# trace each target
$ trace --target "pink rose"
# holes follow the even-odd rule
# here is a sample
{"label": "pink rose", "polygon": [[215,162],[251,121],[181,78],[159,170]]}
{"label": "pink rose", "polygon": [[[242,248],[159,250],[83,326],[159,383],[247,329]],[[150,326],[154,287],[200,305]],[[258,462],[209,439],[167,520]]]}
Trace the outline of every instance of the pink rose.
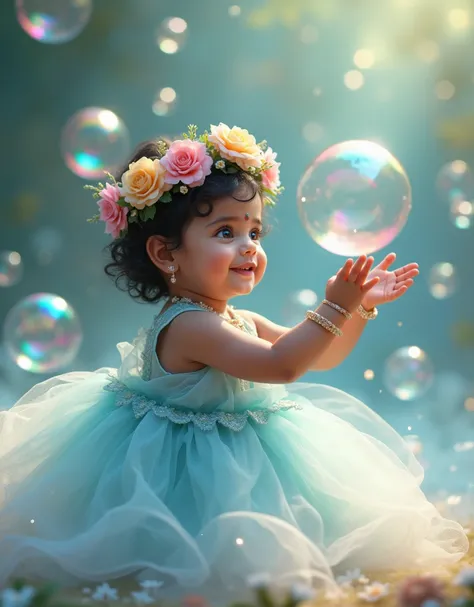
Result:
{"label": "pink rose", "polygon": [[264,161],[273,166],[261,172],[263,186],[271,191],[275,191],[281,185],[280,178],[280,173],[279,168],[281,163],[276,162],[276,158],[277,154],[272,151],[272,148],[268,147],[264,154]]}
{"label": "pink rose", "polygon": [[127,215],[130,210],[126,207],[122,207],[117,204],[118,201],[121,197],[120,191],[118,186],[107,183],[104,189],[99,192],[100,199],[97,204],[98,204],[100,211],[100,219],[106,223],[105,233],[110,234],[115,238],[119,236],[121,231],[127,227]]}
{"label": "pink rose", "polygon": [[166,170],[165,183],[170,184],[176,184],[180,181],[190,187],[195,187],[200,186],[204,183],[205,177],[210,174],[213,161],[210,155],[207,154],[207,150],[205,144],[197,141],[187,140],[179,140],[173,142],[170,146],[164,157],[161,159],[161,163]]}

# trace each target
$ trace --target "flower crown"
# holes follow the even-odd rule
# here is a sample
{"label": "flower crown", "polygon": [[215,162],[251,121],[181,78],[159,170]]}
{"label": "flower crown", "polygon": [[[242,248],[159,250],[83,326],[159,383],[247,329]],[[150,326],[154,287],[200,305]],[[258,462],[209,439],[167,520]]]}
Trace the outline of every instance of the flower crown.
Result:
{"label": "flower crown", "polygon": [[144,157],[129,165],[128,169],[122,175],[118,183],[110,173],[106,173],[111,183],[84,187],[94,191],[94,197],[98,199],[99,213],[87,221],[94,223],[103,220],[106,224],[105,232],[116,238],[123,236],[126,232],[130,223],[145,222],[154,218],[156,211],[156,203],[172,203],[174,194],[187,194],[190,188],[202,186],[207,176],[211,174],[212,167],[225,173],[231,174],[243,171],[249,174],[261,185],[264,204],[274,205],[277,197],[283,190],[280,184],[279,171],[280,163],[276,162],[276,155],[265,141],[257,143],[254,136],[246,130],[235,126],[231,128],[221,122],[218,126],[211,125],[210,131],[198,137],[196,125],[190,125],[182,140],[176,140],[169,144],[164,141],[157,142],[161,159]]}

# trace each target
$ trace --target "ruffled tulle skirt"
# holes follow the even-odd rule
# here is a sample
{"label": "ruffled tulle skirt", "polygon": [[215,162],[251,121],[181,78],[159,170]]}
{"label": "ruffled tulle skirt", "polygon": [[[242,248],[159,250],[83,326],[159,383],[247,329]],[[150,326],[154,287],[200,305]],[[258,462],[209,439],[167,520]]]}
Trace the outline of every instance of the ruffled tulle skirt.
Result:
{"label": "ruffled tulle skirt", "polygon": [[264,420],[252,419],[237,431],[219,423],[209,432],[192,422],[178,423],[150,411],[137,419],[129,406],[117,406],[117,393],[105,391],[109,368],[90,373],[69,373],[33,387],[11,410],[0,413],[0,586],[16,575],[72,585],[131,576],[164,582],[163,589],[241,589],[250,575],[266,573],[283,585],[299,581],[331,588],[335,573],[359,566],[362,570],[443,564],[459,560],[469,547],[460,524],[443,518],[421,492],[422,469],[400,437],[385,422],[361,402],[339,390],[322,385],[292,384],[287,396],[301,408],[277,411]]}

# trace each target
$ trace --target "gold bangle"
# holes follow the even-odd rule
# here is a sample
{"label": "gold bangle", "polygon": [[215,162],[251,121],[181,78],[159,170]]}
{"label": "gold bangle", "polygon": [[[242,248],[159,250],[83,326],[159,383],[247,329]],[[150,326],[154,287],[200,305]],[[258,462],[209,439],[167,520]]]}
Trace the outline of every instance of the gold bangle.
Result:
{"label": "gold bangle", "polygon": [[352,314],[348,311],[342,307],[337,304],[326,299],[325,298],[322,302],[322,303],[330,307],[338,312],[343,315],[346,319],[350,320],[352,318]]}
{"label": "gold bangle", "polygon": [[376,307],[370,310],[366,310],[362,305],[359,305],[357,312],[364,320],[372,320],[376,318],[378,314],[378,311]]}
{"label": "gold bangle", "polygon": [[321,315],[314,311],[308,310],[306,313],[306,318],[314,322],[322,327],[334,335],[340,337],[343,335],[343,332],[333,323]]}

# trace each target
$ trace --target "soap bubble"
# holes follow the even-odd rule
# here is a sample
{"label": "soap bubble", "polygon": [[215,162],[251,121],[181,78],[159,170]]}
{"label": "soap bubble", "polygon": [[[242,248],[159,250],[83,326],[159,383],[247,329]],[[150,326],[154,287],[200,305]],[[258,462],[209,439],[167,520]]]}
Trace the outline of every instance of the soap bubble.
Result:
{"label": "soap bubble", "polygon": [[310,289],[302,289],[290,293],[287,297],[283,307],[282,314],[285,325],[292,327],[303,321],[307,310],[316,308],[318,298],[315,292]]}
{"label": "soap bubble", "polygon": [[425,352],[418,347],[413,346],[399,348],[386,360],[384,371],[384,383],[389,392],[401,400],[406,401],[411,401],[423,395],[429,388],[433,382],[434,374],[432,363]]}
{"label": "soap bubble", "polygon": [[463,160],[455,160],[444,165],[440,170],[437,177],[436,185],[441,199],[451,207],[452,203],[472,202],[474,198],[474,176],[469,167]]}
{"label": "soap bubble", "polygon": [[123,165],[130,150],[130,141],[128,129],[120,118],[112,110],[94,107],[89,107],[81,110],[72,116],[63,129],[61,141],[62,154],[69,169],[77,175],[85,179],[98,179],[104,177],[104,170],[113,173]]}
{"label": "soap bubble", "polygon": [[169,17],[162,22],[156,34],[156,41],[161,51],[167,54],[174,54],[180,50],[186,41],[188,25],[186,21],[179,17]]}
{"label": "soap bubble", "polygon": [[38,293],[27,297],[20,301],[8,312],[4,326],[4,338],[8,354],[18,367],[33,373],[45,373],[54,372],[69,365],[75,358],[82,342],[82,332],[75,310],[63,298],[53,294],[43,293]]}
{"label": "soap bubble", "polygon": [[463,200],[462,198],[453,200],[450,205],[450,218],[455,227],[462,229],[469,229],[474,221],[474,205],[471,201]]}
{"label": "soap bubble", "polygon": [[332,146],[315,159],[303,174],[298,187],[297,201],[301,219],[306,230],[314,241],[328,251],[339,255],[350,256],[373,253],[388,245],[400,232],[406,223],[411,207],[411,189],[406,173],[398,160],[379,144],[369,141],[347,141]]}
{"label": "soap bubble", "polygon": [[19,283],[23,276],[23,265],[21,256],[18,252],[12,251],[2,251],[0,254],[0,287],[10,287]]}
{"label": "soap bubble", "polygon": [[16,11],[19,24],[30,37],[41,42],[51,44],[59,44],[69,42],[80,34],[89,21],[92,11],[92,0],[16,0]]}
{"label": "soap bubble", "polygon": [[456,274],[454,266],[450,263],[438,263],[431,268],[429,276],[429,288],[432,296],[437,299],[444,299],[453,295],[456,289]]}

